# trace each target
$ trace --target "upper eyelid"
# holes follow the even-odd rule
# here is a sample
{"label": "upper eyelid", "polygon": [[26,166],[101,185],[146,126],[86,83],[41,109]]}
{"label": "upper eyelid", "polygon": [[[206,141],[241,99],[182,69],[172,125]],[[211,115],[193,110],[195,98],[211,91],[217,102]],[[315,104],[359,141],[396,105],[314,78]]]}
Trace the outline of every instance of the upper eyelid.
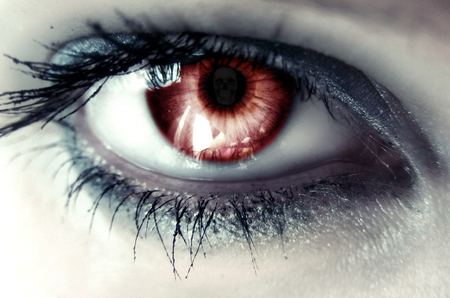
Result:
{"label": "upper eyelid", "polygon": [[[435,168],[437,158],[435,158],[435,154],[433,152],[431,155],[433,155],[433,158],[426,158],[427,163],[432,166],[428,166],[428,167],[433,168]],[[424,151],[430,151],[431,146],[429,146],[429,142],[428,142],[426,137],[422,135],[423,136],[419,138],[425,140],[422,142],[423,144],[422,146],[418,146],[424,149],[426,150]],[[423,150],[419,150],[417,153],[417,156],[422,156],[424,155],[419,153],[423,152]],[[412,130],[414,131],[418,131],[417,126]],[[429,156],[430,154],[426,154],[425,156]],[[313,45],[318,43],[312,43]],[[406,122],[410,122],[412,121],[408,121]],[[428,161],[432,160],[431,161],[431,162]],[[313,47],[314,49],[314,46]]]}
{"label": "upper eyelid", "polygon": [[[334,83],[334,90],[328,90],[328,96],[333,95],[340,100],[345,105],[353,109],[353,112],[370,114],[365,116],[371,125],[375,125],[375,129],[384,133],[387,138],[394,137],[393,143],[400,139],[397,146],[403,142],[402,147],[413,147],[417,150],[411,153],[416,156],[413,159],[420,163],[422,168],[430,169],[436,173],[438,159],[432,150],[429,142],[412,120],[400,102],[387,90],[376,82],[363,81],[365,76],[356,71],[344,73],[347,66],[333,58],[328,57],[315,53],[312,51],[282,44],[266,42],[258,46],[263,47],[276,45],[279,51],[271,54],[285,56],[294,55],[295,57],[285,58],[290,62],[303,59],[301,66],[310,68],[320,75],[332,61],[336,66],[342,64],[343,69],[334,70],[335,81],[340,81],[341,85]],[[348,93],[354,86],[349,89],[343,90],[339,90],[342,84],[352,85],[352,81],[358,81],[358,85],[365,84],[365,87],[360,86],[356,89],[363,92],[359,94],[354,92],[349,98]],[[238,43],[250,43],[255,41],[251,39],[246,40],[241,38],[234,40],[231,37],[231,41]],[[312,56],[315,61],[311,64],[321,64],[321,59],[325,61],[321,67],[317,68],[317,65],[309,65],[308,61]],[[333,83],[332,79],[324,89],[329,89]],[[349,75],[353,75],[352,80],[344,77]],[[226,44],[228,38],[224,37],[225,41],[221,40]],[[293,54],[297,48],[300,52]],[[373,89],[370,93],[366,93],[369,89]],[[300,57],[298,55],[306,54],[306,56]],[[72,44],[77,45],[76,40]],[[382,132],[380,126],[384,126]],[[69,48],[71,44],[72,43],[68,43]]]}

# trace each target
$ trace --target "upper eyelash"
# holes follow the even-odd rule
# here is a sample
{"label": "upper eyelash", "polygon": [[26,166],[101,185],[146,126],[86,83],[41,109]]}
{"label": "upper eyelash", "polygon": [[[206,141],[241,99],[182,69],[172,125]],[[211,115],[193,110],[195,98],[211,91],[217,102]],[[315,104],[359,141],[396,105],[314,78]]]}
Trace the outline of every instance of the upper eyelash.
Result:
{"label": "upper eyelash", "polygon": [[[60,121],[74,113],[87,103],[102,88],[101,84],[96,92],[79,105],[65,115],[58,118],[56,117],[79,102],[79,100],[93,84],[101,80],[107,80],[110,76],[124,75],[137,70],[144,69],[153,70],[156,66],[163,76],[170,74],[170,64],[175,62],[190,63],[212,56],[238,57],[242,59],[251,59],[255,65],[262,65],[274,68],[276,63],[280,70],[296,77],[296,90],[307,90],[307,98],[314,94],[321,99],[332,114],[325,90],[318,89],[313,78],[306,75],[306,70],[302,73],[294,72],[286,61],[275,61],[280,54],[275,53],[275,46],[255,40],[246,41],[246,45],[252,44],[260,46],[255,53],[255,49],[251,50],[242,46],[243,41],[237,38],[209,37],[202,34],[167,34],[155,33],[151,34],[138,34],[138,41],[132,39],[131,44],[123,45],[123,34],[101,35],[118,47],[114,50],[102,55],[81,52],[77,53],[69,52],[65,49],[53,49],[56,53],[73,60],[65,64],[45,63],[22,61],[7,55],[14,63],[28,67],[28,71],[21,71],[35,78],[52,83],[51,86],[39,89],[25,90],[2,93],[0,97],[8,97],[9,102],[3,103],[4,108],[0,112],[8,114],[21,115],[22,119],[0,129],[0,136],[6,135],[16,130],[38,121],[44,121],[44,126],[56,118]],[[159,86],[164,82],[155,77],[149,76],[152,86]],[[186,38],[196,39],[186,47]],[[129,70],[135,65],[140,65],[137,69]],[[52,100],[59,96],[59,101]],[[175,53],[173,47],[178,49]],[[216,46],[208,45],[212,43]]]}
{"label": "upper eyelash", "polygon": [[[3,103],[1,113],[12,114],[22,116],[19,120],[0,128],[0,136],[6,135],[29,124],[44,120],[44,126],[70,107],[76,105],[80,97],[97,81],[119,74],[126,74],[133,66],[143,63],[138,69],[159,65],[168,65],[175,62],[198,60],[198,53],[203,56],[214,55],[235,56],[241,59],[253,61],[257,65],[262,65],[280,70],[296,78],[296,92],[307,91],[306,100],[313,94],[323,102],[332,116],[335,102],[340,103],[358,119],[358,125],[369,127],[385,138],[392,147],[400,151],[411,164],[411,172],[417,172],[422,168],[428,168],[433,171],[440,172],[440,163],[427,138],[420,132],[421,130],[401,104],[390,92],[358,70],[340,61],[303,48],[248,38],[241,38],[218,36],[210,36],[200,33],[163,33],[109,34],[98,24],[92,24],[99,41],[110,42],[102,49],[103,53],[98,53],[100,49],[90,47],[76,53],[67,51],[65,47],[53,51],[73,60],[69,63],[61,64],[26,62],[10,57],[15,63],[24,65],[31,70],[24,72],[36,78],[54,83],[52,86],[40,89],[5,92],[0,97],[9,97],[9,102]],[[56,119],[61,120],[77,111],[90,100],[95,93],[67,114]],[[122,16],[128,27],[143,31],[142,26]],[[404,149],[413,145],[420,150],[407,153]],[[115,51],[107,51],[114,44]],[[61,96],[58,101],[53,100],[57,95]],[[412,160],[417,160],[421,164],[414,164]],[[151,83],[157,86],[159,82],[155,81]],[[413,156],[409,153],[418,153]]]}

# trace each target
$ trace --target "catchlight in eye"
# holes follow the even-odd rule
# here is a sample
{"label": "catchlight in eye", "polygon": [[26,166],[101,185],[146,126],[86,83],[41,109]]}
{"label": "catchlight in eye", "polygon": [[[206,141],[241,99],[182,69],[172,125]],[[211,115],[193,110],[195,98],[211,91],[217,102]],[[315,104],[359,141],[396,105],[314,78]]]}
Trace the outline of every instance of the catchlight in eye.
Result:
{"label": "catchlight in eye", "polygon": [[290,77],[264,67],[256,66],[250,61],[244,61],[237,59],[208,60],[182,67],[179,79],[171,84],[158,89],[149,89],[146,93],[147,100],[153,118],[162,134],[175,148],[184,153],[199,160],[215,162],[231,162],[249,158],[271,144],[278,135],[284,124],[290,111],[293,94],[293,83]]}

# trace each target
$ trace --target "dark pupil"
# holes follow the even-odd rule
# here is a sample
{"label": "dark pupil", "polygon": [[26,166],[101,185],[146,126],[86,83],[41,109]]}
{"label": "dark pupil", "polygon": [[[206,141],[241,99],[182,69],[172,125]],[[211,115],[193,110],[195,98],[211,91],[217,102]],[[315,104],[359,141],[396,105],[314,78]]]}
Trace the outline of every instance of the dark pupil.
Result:
{"label": "dark pupil", "polygon": [[228,106],[233,105],[241,101],[242,95],[242,88],[245,84],[240,77],[240,74],[234,69],[230,67],[221,67],[213,72],[212,76],[213,78],[213,86],[214,94],[213,98],[215,102],[221,105]]}

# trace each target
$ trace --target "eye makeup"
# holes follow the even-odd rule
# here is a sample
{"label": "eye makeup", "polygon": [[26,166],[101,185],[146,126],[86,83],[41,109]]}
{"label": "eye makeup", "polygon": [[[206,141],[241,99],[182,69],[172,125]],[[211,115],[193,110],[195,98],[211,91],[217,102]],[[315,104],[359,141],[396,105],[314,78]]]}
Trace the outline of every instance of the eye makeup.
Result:
{"label": "eye makeup", "polygon": [[[193,33],[171,34],[160,33],[146,34],[102,34],[70,42],[56,52],[51,63],[15,62],[27,66],[36,77],[53,84],[41,89],[2,93],[16,106],[4,108],[2,112],[17,115],[19,120],[1,129],[0,134],[5,135],[37,121],[47,122],[57,120],[67,131],[67,138],[62,144],[73,154],[72,162],[80,173],[70,188],[69,197],[73,196],[87,185],[95,195],[93,214],[107,197],[112,204],[112,222],[119,211],[130,210],[137,230],[136,239],[152,231],[159,237],[176,272],[174,252],[176,240],[186,246],[193,262],[207,240],[212,247],[229,244],[231,239],[243,239],[252,253],[256,245],[281,239],[281,241],[320,234],[327,227],[338,226],[358,219],[349,217],[348,212],[360,206],[375,205],[384,200],[404,204],[399,198],[412,189],[416,177],[423,168],[435,169],[437,160],[430,151],[430,145],[392,94],[359,71],[337,60],[303,48],[251,39],[214,36]],[[324,165],[317,169],[274,179],[222,185],[221,181],[182,181],[137,169],[130,165],[125,168],[111,167],[112,153],[109,158],[95,152],[91,154],[87,153],[93,145],[84,143],[79,134],[80,126],[72,116],[100,92],[103,85],[108,83],[108,77],[128,74],[140,69],[173,63],[191,64],[207,57],[235,57],[252,60],[255,64],[278,69],[296,78],[297,88],[309,98],[313,95],[320,99],[332,115],[344,114],[348,122],[360,132],[363,142],[376,143],[393,158],[387,162],[381,161],[392,167],[387,174],[372,173],[356,166],[339,171],[340,165]],[[139,177],[146,176],[163,187],[146,188]],[[87,97],[86,92],[98,81],[100,87]]]}

